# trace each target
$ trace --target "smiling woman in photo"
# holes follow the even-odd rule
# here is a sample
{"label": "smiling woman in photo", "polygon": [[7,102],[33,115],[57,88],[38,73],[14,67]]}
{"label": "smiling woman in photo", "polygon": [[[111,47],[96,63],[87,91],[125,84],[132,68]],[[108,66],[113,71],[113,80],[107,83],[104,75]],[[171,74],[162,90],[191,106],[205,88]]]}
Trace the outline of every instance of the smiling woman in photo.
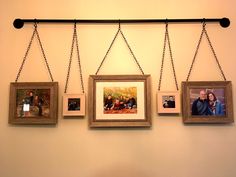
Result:
{"label": "smiling woman in photo", "polygon": [[224,112],[222,103],[218,100],[213,92],[208,92],[207,94],[207,98],[208,104],[210,109],[209,109],[212,115],[224,115]]}

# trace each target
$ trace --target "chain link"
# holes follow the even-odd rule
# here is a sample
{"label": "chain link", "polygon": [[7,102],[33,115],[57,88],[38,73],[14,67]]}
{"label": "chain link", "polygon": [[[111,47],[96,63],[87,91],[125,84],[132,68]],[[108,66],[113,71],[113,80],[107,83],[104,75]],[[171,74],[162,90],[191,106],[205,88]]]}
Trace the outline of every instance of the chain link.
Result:
{"label": "chain link", "polygon": [[29,43],[25,54],[23,58],[23,60],[18,72],[17,76],[15,80],[15,82],[17,82],[19,78],[23,68],[28,55],[30,49],[34,38],[36,32],[36,28],[35,27]]}
{"label": "chain link", "polygon": [[23,69],[24,65],[28,55],[30,49],[35,35],[36,33],[36,36],[39,42],[40,46],[40,48],[42,52],[47,68],[52,82],[53,82],[53,79],[49,65],[46,57],[45,52],[43,48],[42,43],[40,39],[40,38],[37,28],[37,23],[35,22],[34,26],[34,30],[28,46],[25,54],[21,65],[16,78],[15,81],[16,82],[17,82]]}
{"label": "chain link", "polygon": [[45,54],[45,51],[44,51],[42,43],[37,29],[37,25],[35,22],[35,29],[37,38],[40,45],[41,50],[45,61],[46,65],[48,71],[52,82],[54,81],[50,68]]}
{"label": "chain link", "polygon": [[121,29],[120,32],[124,40],[132,55],[135,61],[139,68],[139,69],[144,76],[143,68],[142,70],[142,68],[134,54],[129,44],[128,43],[128,42]]}
{"label": "chain link", "polygon": [[167,27],[165,30],[164,41],[164,43],[162,57],[161,65],[160,74],[159,82],[158,87],[158,91],[160,91],[161,84],[162,80],[162,76],[164,64],[165,53],[166,47],[167,33]]}
{"label": "chain link", "polygon": [[174,64],[173,55],[172,56],[172,51],[170,43],[170,40],[168,28],[168,24],[166,21],[165,35],[164,39],[164,43],[162,57],[161,67],[160,74],[159,82],[158,87],[158,91],[160,91],[161,86],[162,78],[164,63],[165,56],[166,46],[168,42],[168,46],[170,54],[171,62],[174,78],[175,83],[177,91],[179,90],[177,80]]}
{"label": "chain link", "polygon": [[97,70],[95,74],[96,75],[97,75],[106,58],[111,49],[112,45],[114,44],[115,40],[117,37],[119,33],[120,29],[120,27],[119,27],[110,45],[104,57]]}
{"label": "chain link", "polygon": [[188,81],[193,68],[194,62],[195,64],[196,57],[198,53],[199,48],[201,43],[204,32],[205,23],[203,23],[203,26],[199,40],[197,45],[196,50],[194,54],[194,56],[189,70],[186,81]]}
{"label": "chain link", "polygon": [[104,57],[97,70],[95,74],[97,75],[106,58],[111,49],[112,45],[114,44],[115,40],[117,37],[119,33],[120,32],[122,36],[122,37],[124,40],[126,44],[129,49],[129,50],[133,57],[140,70],[143,75],[144,75],[143,69],[142,68],[134,54],[129,44],[128,43],[128,42],[122,31],[120,25],[120,21],[119,24],[118,29],[107,51]]}
{"label": "chain link", "polygon": [[168,31],[167,33],[168,43],[170,55],[171,58],[172,68],[174,76],[175,83],[177,91],[179,90],[178,86],[176,73],[174,65],[173,54],[172,56],[172,51],[170,43],[170,39]]}
{"label": "chain link", "polygon": [[67,91],[69,81],[71,66],[73,56],[74,44],[75,42],[76,44],[76,49],[78,61],[80,75],[80,79],[81,83],[82,93],[84,93],[84,86],[82,72],[81,64],[80,59],[79,48],[78,41],[77,30],[76,23],[75,21],[74,27],[72,41],[71,49],[70,54],[69,63],[67,73],[65,88],[64,93],[68,92]]}
{"label": "chain link", "polygon": [[214,49],[209,37],[206,28],[205,30],[205,25],[204,28],[205,34],[209,44],[212,51],[217,64],[220,70],[222,76],[224,80],[225,82],[226,80],[226,78],[222,68],[217,57]]}
{"label": "chain link", "polygon": [[217,64],[224,79],[226,82],[226,78],[225,76],[222,68],[216,55],[215,51],[208,35],[206,28],[206,24],[207,23],[203,22],[202,30],[199,41],[198,42],[197,47],[195,52],[194,57],[191,64],[190,69],[188,73],[186,81],[188,81],[192,70],[193,68],[194,62],[195,64],[196,57],[198,53],[200,45],[202,40],[203,34],[205,34],[209,45],[212,51]]}
{"label": "chain link", "polygon": [[83,79],[82,70],[80,56],[79,50],[78,37],[77,32],[75,27],[76,34],[75,32],[76,45],[78,60],[79,69],[80,73],[80,77],[81,83],[82,93],[84,93],[84,86]]}
{"label": "chain link", "polygon": [[70,55],[68,68],[67,73],[66,82],[64,92],[65,94],[67,91],[68,85],[70,74],[72,59],[74,46],[75,34],[75,29],[74,27],[72,41]]}

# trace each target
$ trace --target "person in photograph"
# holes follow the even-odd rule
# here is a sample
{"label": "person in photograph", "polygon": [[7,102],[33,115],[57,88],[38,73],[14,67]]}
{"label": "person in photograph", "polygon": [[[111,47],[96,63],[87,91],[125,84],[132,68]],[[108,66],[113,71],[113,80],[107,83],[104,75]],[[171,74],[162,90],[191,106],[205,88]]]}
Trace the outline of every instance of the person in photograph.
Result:
{"label": "person in photograph", "polygon": [[116,110],[120,110],[121,109],[120,105],[121,107],[120,102],[120,100],[118,99],[116,99],[114,105],[113,103],[113,107],[110,109]]}
{"label": "person in photograph", "polygon": [[31,90],[29,93],[28,91],[26,96],[22,101],[23,107],[22,108],[22,112],[26,117],[30,115],[30,106],[34,105],[33,104],[33,93]]}
{"label": "person in photograph", "polygon": [[29,96],[30,101],[30,105],[33,106],[34,100],[34,95],[32,91],[30,91]]}
{"label": "person in photograph", "polygon": [[124,97],[124,108],[128,109],[129,97]]}
{"label": "person in photograph", "polygon": [[33,105],[34,96],[32,91],[28,92],[27,93],[27,94],[25,98],[24,99],[24,104],[26,104],[30,106],[34,106]]}
{"label": "person in photograph", "polygon": [[111,95],[107,95],[109,96],[105,99],[104,106],[105,111],[106,110],[110,110],[113,106],[113,100]]}
{"label": "person in photograph", "polygon": [[167,102],[168,108],[175,108],[175,101],[173,96],[169,96],[169,100]]}
{"label": "person in photograph", "polygon": [[199,97],[195,100],[194,101],[192,105],[192,115],[211,115],[209,108],[207,99],[206,92],[205,90],[201,90],[199,94]]}
{"label": "person in photograph", "polygon": [[222,103],[218,100],[213,92],[208,92],[207,95],[208,105],[210,109],[211,114],[214,115],[224,115],[223,107]]}
{"label": "person in photograph", "polygon": [[80,110],[80,99],[79,98],[77,99],[68,99],[68,111],[76,111]]}
{"label": "person in photograph", "polygon": [[37,95],[35,95],[34,101],[34,105],[37,106],[38,110],[38,115],[41,116],[42,116],[42,110],[43,102],[44,102],[42,98]]}
{"label": "person in photograph", "polygon": [[135,107],[136,105],[136,101],[134,97],[129,96],[128,104],[127,104],[129,109],[131,109]]}
{"label": "person in photograph", "polygon": [[24,109],[25,99],[23,99],[20,105],[21,105],[20,108],[21,108],[20,111],[20,117],[23,117],[24,115]]}
{"label": "person in photograph", "polygon": [[164,100],[163,104],[163,108],[168,108],[168,100]]}
{"label": "person in photograph", "polygon": [[76,110],[77,104],[77,102],[73,100],[71,101],[69,101],[68,105],[68,109],[69,111],[73,111]]}
{"label": "person in photograph", "polygon": [[120,109],[124,109],[125,107],[125,101],[126,101],[124,96],[121,95],[119,100],[120,104]]}

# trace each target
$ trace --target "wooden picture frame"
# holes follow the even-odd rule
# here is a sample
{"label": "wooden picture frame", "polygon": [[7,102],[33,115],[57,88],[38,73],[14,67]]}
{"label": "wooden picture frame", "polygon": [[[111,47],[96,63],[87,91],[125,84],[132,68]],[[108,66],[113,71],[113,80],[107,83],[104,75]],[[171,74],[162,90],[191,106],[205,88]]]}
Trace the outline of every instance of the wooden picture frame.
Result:
{"label": "wooden picture frame", "polygon": [[150,79],[150,75],[90,75],[89,80],[89,126],[92,127],[151,127],[151,104]]}
{"label": "wooden picture frame", "polygon": [[9,114],[9,123],[12,124],[56,124],[58,119],[58,82],[16,82],[14,83],[10,83],[10,91]]}
{"label": "wooden picture frame", "polygon": [[182,82],[182,104],[183,122],[186,123],[230,123],[234,122],[233,106],[232,95],[232,85],[231,81],[189,81],[187,82]]}
{"label": "wooden picture frame", "polygon": [[63,99],[63,116],[67,117],[68,116],[85,116],[85,94],[83,93],[79,94],[64,94]]}
{"label": "wooden picture frame", "polygon": [[160,114],[179,114],[180,112],[180,95],[179,91],[158,91],[157,94],[157,113]]}

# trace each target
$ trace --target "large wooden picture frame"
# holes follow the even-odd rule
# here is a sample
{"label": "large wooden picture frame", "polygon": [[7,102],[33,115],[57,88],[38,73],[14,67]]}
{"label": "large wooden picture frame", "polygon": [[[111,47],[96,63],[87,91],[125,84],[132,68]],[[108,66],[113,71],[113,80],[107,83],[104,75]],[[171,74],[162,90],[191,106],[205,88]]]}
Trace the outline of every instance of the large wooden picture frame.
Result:
{"label": "large wooden picture frame", "polygon": [[10,84],[10,91],[9,114],[9,123],[12,124],[56,124],[58,119],[58,82],[22,82],[18,83],[16,82]]}
{"label": "large wooden picture frame", "polygon": [[92,127],[151,127],[151,109],[150,98],[151,100],[150,91],[150,75],[90,75],[89,82],[89,126]]}
{"label": "large wooden picture frame", "polygon": [[233,108],[232,93],[232,86],[231,81],[189,81],[187,82],[182,82],[182,101],[183,107],[182,105],[183,121],[185,123],[230,123],[234,122]]}

